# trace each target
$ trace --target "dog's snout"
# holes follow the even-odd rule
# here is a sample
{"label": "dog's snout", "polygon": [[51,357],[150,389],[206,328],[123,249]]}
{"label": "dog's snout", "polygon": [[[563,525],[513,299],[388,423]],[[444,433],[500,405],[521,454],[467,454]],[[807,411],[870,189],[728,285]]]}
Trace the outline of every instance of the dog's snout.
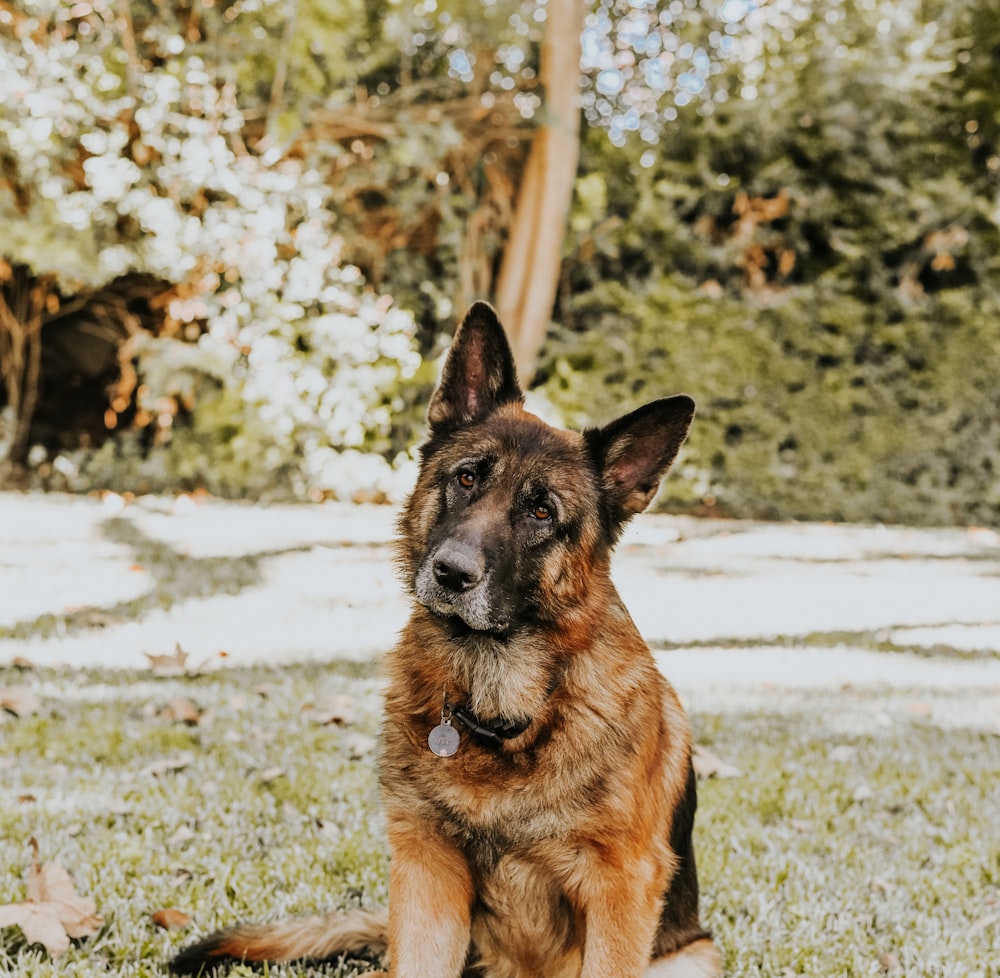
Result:
{"label": "dog's snout", "polygon": [[468,591],[480,583],[484,574],[485,564],[483,556],[480,552],[458,542],[450,542],[442,546],[434,557],[432,567],[435,580],[441,586],[451,591],[458,592]]}

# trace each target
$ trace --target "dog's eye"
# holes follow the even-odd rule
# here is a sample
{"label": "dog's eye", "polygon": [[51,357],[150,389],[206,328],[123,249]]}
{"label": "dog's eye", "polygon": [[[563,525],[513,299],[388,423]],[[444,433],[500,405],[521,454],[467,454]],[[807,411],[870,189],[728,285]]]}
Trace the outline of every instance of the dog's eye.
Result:
{"label": "dog's eye", "polygon": [[535,519],[541,521],[549,521],[552,517],[552,511],[550,507],[543,504],[537,504],[531,511],[531,516]]}
{"label": "dog's eye", "polygon": [[461,470],[457,476],[457,481],[461,487],[468,490],[474,487],[476,480],[475,474],[468,470]]}

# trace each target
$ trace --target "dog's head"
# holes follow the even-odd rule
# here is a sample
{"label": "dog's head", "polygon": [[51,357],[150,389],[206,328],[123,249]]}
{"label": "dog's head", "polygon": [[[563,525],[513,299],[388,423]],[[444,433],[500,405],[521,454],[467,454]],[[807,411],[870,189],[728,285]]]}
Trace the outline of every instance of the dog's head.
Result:
{"label": "dog's head", "polygon": [[416,599],[430,611],[476,632],[503,633],[521,623],[562,620],[584,597],[595,569],[606,568],[608,555],[625,522],[648,505],[686,436],[694,411],[694,401],[683,395],[652,402],[601,429],[578,433],[553,428],[525,410],[510,348],[495,311],[485,303],[475,303],[458,330],[428,410],[430,437],[423,447],[419,481],[400,519],[402,563]]}

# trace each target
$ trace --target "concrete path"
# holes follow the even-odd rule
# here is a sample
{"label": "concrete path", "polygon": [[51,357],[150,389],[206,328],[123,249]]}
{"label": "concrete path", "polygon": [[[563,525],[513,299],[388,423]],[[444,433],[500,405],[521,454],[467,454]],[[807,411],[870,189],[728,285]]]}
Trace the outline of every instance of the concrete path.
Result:
{"label": "concrete path", "polygon": [[[736,709],[778,704],[805,710],[836,692],[840,704],[888,703],[899,709],[926,711],[945,724],[972,724],[1000,732],[1000,534],[986,529],[915,530],[899,528],[705,521],[645,515],[636,519],[619,547],[614,572],[619,589],[668,676],[698,708]],[[390,647],[407,611],[392,562],[393,511],[387,508],[333,505],[290,507],[148,498],[129,503],[114,494],[99,498],[0,494],[0,665],[20,657],[39,665],[147,667],[146,654],[170,654],[178,643],[196,664],[242,664],[311,658],[371,659]],[[879,706],[863,710],[868,722],[879,723]]]}

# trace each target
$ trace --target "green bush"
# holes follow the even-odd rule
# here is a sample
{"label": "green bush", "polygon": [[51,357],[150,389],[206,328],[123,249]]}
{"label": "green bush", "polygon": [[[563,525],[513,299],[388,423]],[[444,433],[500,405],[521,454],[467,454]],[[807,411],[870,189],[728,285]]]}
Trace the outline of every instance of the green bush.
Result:
{"label": "green bush", "polygon": [[747,517],[909,522],[923,524],[995,522],[1000,514],[1000,484],[996,472],[1000,427],[995,398],[1000,385],[1000,338],[995,327],[1000,308],[972,309],[961,292],[948,295],[891,323],[878,309],[841,295],[826,295],[822,286],[799,290],[780,304],[755,308],[733,297],[709,298],[678,279],[663,278],[640,292],[617,283],[602,283],[573,302],[574,320],[587,325],[585,332],[558,331],[547,346],[544,394],[570,422],[579,425],[605,420],[646,400],[683,390],[697,398],[698,416],[676,473],[667,481],[661,506]]}
{"label": "green bush", "polygon": [[1000,146],[997,142],[996,68],[985,53],[1000,44],[1000,21],[984,19],[970,2],[937,9],[903,0],[888,21],[887,7],[851,3],[808,9],[760,64],[733,66],[715,84],[730,97],[684,110],[654,157],[642,145],[618,151],[589,133],[577,193],[558,328],[543,355],[539,380],[546,396],[575,423],[602,420],[645,399],[686,389],[700,405],[691,440],[660,504],[740,516],[918,523],[995,523],[1000,517],[1000,328]]}

